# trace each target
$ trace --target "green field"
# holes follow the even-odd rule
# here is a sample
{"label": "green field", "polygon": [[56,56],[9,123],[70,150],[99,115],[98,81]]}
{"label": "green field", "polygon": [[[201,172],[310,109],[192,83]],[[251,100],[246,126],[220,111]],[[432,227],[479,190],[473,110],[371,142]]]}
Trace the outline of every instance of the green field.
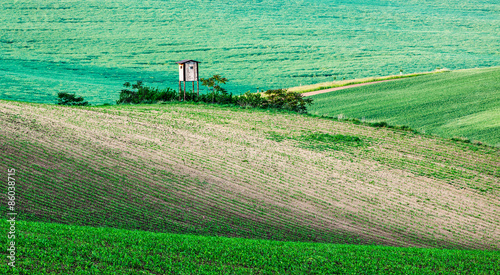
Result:
{"label": "green field", "polygon": [[[0,270],[3,274],[170,274],[419,274],[498,274],[500,270],[500,251],[422,249],[418,248],[401,248],[377,246],[365,246],[312,243],[284,242],[235,238],[182,235],[123,230],[108,228],[99,228],[32,222],[20,222],[19,251],[23,256],[19,261],[20,268],[13,273],[2,263]],[[7,231],[7,222],[1,221],[0,228]]]}
{"label": "green field", "polygon": [[500,147],[500,67],[490,68],[463,70],[427,75],[358,87],[311,96],[314,100],[314,104],[308,108],[310,113],[335,117],[341,116],[369,121],[385,121],[393,125],[406,125],[423,133],[434,134],[448,138],[457,137],[462,137]]}
{"label": "green field", "polygon": [[[144,0],[68,0],[18,0],[0,2],[0,191],[1,274],[500,274],[500,47],[500,4],[497,0],[387,1],[343,0]],[[308,115],[271,109],[255,109],[187,102],[165,102],[131,105],[100,105],[116,101],[125,82],[143,81],[146,86],[178,89],[177,60],[198,59],[202,79],[218,73],[230,80],[224,87],[231,93],[293,87],[297,92],[388,78],[402,78],[313,96]],[[94,106],[76,107],[55,105],[57,92],[77,93]],[[16,269],[7,266],[12,226],[4,220],[14,211],[16,215]],[[15,210],[7,208],[13,196],[5,191],[11,186],[6,171],[14,169],[15,173]]]}
{"label": "green field", "polygon": [[[470,144],[393,129],[371,127],[294,113],[181,103],[124,106],[72,107],[0,100],[0,170],[16,169],[18,220],[157,232],[251,239],[249,246],[263,240],[322,243],[326,245],[293,244],[300,255],[268,267],[265,260],[273,255],[267,250],[235,260],[227,254],[227,264],[212,264],[214,256],[192,256],[189,249],[177,258],[187,268],[190,257],[198,257],[196,268],[252,268],[262,268],[264,273],[290,265],[299,270],[305,268],[301,262],[306,256],[331,266],[335,263],[327,257],[332,249],[344,249],[340,268],[366,268],[379,259],[381,265],[392,259],[382,272],[394,270],[416,272],[419,265],[424,273],[439,270],[448,273],[455,273],[445,258],[474,274],[476,269],[465,263],[472,257],[477,266],[491,269],[488,258],[498,259],[496,252],[417,250],[394,250],[377,246],[480,250],[498,250],[500,246],[499,196],[500,192],[499,148]],[[127,244],[115,244],[131,262],[116,262],[114,252],[103,248],[108,241],[92,232],[116,232],[117,240],[127,231],[105,231],[110,229],[90,229],[75,237],[48,237],[53,228],[64,231],[70,228],[19,222],[21,242],[37,242],[20,263],[61,271],[71,258],[80,255],[72,246],[90,241],[100,243],[102,254],[83,254],[73,265],[90,268],[94,265],[126,270],[130,268],[146,269],[146,265]],[[59,244],[68,251],[47,255],[35,251]],[[137,240],[152,246],[151,236],[171,236],[135,232],[149,237]],[[389,251],[414,254],[414,258],[394,258]],[[147,266],[153,266],[168,254],[149,257]],[[357,255],[358,262],[344,262],[350,253]],[[330,244],[377,245],[368,247],[334,246]],[[2,196],[0,210],[5,217],[6,197]],[[369,250],[381,257],[364,259]],[[436,251],[437,261],[426,258]],[[302,246],[315,247],[302,254]],[[175,249],[167,245],[153,249]],[[213,253],[222,253],[213,245]],[[218,242],[226,239],[209,239]]]}
{"label": "green field", "polygon": [[115,102],[123,82],[141,80],[148,84],[176,88],[178,79],[175,61],[188,58],[202,61],[200,75],[205,78],[218,73],[230,79],[228,90],[236,94],[250,90],[290,87],[338,80],[399,74],[401,69],[406,73],[430,71],[438,68],[460,69],[500,65],[499,45],[500,5],[495,1],[474,0],[470,1],[446,0],[435,2],[393,0],[389,1],[275,0],[230,1],[188,0],[153,1],[121,0],[93,1],[20,0],[0,2],[0,99],[53,103],[57,92],[76,92],[94,104]]}

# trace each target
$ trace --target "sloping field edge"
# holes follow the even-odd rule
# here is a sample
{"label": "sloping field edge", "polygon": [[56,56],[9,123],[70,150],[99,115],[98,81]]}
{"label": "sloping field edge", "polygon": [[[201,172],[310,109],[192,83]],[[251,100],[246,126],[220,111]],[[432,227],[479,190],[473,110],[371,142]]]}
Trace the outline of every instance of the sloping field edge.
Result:
{"label": "sloping field edge", "polygon": [[333,88],[337,88],[342,87],[349,88],[348,86],[356,85],[357,84],[374,83],[384,81],[401,79],[406,78],[414,77],[438,73],[451,72],[451,70],[445,69],[440,69],[435,71],[429,72],[417,73],[401,75],[395,75],[380,77],[371,77],[351,80],[347,80],[328,82],[309,85],[292,87],[287,90],[294,92],[298,92],[304,94],[310,92],[318,91]]}

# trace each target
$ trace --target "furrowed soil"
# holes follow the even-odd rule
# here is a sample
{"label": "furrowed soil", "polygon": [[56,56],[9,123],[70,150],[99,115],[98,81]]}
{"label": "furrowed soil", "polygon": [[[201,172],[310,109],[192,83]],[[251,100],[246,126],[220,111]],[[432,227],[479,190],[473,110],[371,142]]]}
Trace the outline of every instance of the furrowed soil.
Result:
{"label": "furrowed soil", "polygon": [[[16,168],[19,219],[79,225],[102,226],[163,232],[278,240],[421,247],[481,249],[498,249],[500,244],[499,213],[500,177],[500,152],[498,148],[469,144],[383,128],[375,128],[297,114],[193,104],[167,104],[95,107],[73,107],[6,101],[0,101],[0,169]],[[2,212],[6,211],[6,195],[2,194]]]}

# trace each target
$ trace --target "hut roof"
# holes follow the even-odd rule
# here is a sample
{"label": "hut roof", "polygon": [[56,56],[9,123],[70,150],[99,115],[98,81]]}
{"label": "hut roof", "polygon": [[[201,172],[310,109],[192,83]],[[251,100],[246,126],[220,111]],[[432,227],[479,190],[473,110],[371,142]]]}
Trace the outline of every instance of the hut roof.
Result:
{"label": "hut roof", "polygon": [[201,63],[201,62],[193,60],[185,59],[186,60],[182,60],[174,63],[180,64],[184,64],[190,62]]}

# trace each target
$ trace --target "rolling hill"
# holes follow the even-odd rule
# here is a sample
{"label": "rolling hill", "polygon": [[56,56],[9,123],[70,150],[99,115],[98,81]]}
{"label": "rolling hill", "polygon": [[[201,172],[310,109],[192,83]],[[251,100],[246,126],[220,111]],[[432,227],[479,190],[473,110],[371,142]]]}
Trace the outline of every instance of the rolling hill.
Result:
{"label": "rolling hill", "polygon": [[429,247],[498,249],[498,238],[499,152],[497,148],[458,143],[440,138],[423,137],[412,133],[345,123],[302,115],[189,104],[168,104],[74,108],[51,105],[1,101],[1,169],[14,168],[19,171],[20,189],[18,202],[25,220],[179,233],[241,237],[277,240]]}
{"label": "rolling hill", "polygon": [[[74,107],[7,101],[0,101],[0,170],[16,169],[18,240],[20,252],[28,256],[18,262],[26,270],[99,272],[137,274],[148,272],[159,274],[172,270],[198,270],[199,274],[211,274],[231,270],[239,274],[290,272],[325,274],[324,268],[328,267],[341,273],[356,270],[371,270],[379,273],[404,270],[418,274],[431,274],[437,271],[452,273],[461,270],[495,270],[500,242],[499,213],[500,177],[498,148],[464,143],[385,128],[376,128],[312,116],[273,111],[232,108],[199,104],[169,104]],[[269,266],[267,258],[277,254],[284,259]],[[1,213],[6,214],[7,196],[2,194]],[[68,252],[45,254],[52,246]],[[278,243],[265,240],[304,242],[308,243]],[[433,250],[428,248],[444,248],[461,250]],[[423,250],[407,250],[411,247],[427,248]],[[221,237],[206,240],[200,236]],[[344,247],[340,244],[361,245]],[[222,251],[220,246],[232,248]]]}
{"label": "rolling hill", "polygon": [[350,118],[356,118],[368,121],[384,121],[394,125],[405,125],[422,132],[429,134],[435,134],[447,138],[462,137],[500,147],[500,67],[489,68],[460,70],[435,74],[425,75],[341,90],[311,96],[315,103],[308,109],[312,114],[336,117],[340,115]]}
{"label": "rolling hill", "polygon": [[[18,0],[0,2],[0,167],[3,191],[0,198],[2,240],[0,273],[25,274],[500,274],[500,66],[499,43],[499,2],[474,0],[411,1],[317,0],[168,0],[118,0],[94,1]],[[363,82],[396,77],[401,79],[312,96],[314,103],[307,114],[182,102],[161,102],[157,104],[72,107],[53,105],[57,92],[77,93],[93,104],[114,103],[124,82],[141,81],[149,86],[177,88],[178,73],[175,61],[191,58],[200,61],[200,78],[219,74],[229,79],[226,89],[233,94],[294,86],[298,92],[326,85],[343,85],[353,80]],[[16,269],[7,265],[13,246],[16,253]],[[16,225],[4,219],[16,213]],[[15,178],[15,192],[5,170]],[[385,127],[381,122],[412,127]]]}

